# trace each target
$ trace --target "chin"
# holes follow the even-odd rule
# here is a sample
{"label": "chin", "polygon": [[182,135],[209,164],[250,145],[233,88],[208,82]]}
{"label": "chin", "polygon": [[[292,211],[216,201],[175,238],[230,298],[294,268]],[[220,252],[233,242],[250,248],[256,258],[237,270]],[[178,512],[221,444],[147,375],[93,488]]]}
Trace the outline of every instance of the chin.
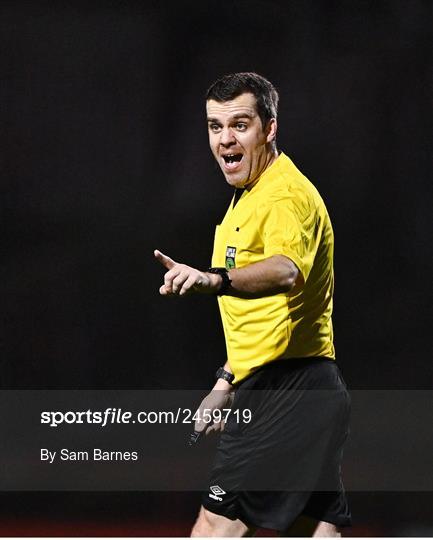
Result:
{"label": "chin", "polygon": [[225,176],[225,178],[228,184],[233,187],[236,188],[243,188],[246,180]]}
{"label": "chin", "polygon": [[244,187],[244,186],[243,182],[228,181],[227,179],[228,184],[232,187],[235,188],[239,188],[239,189]]}

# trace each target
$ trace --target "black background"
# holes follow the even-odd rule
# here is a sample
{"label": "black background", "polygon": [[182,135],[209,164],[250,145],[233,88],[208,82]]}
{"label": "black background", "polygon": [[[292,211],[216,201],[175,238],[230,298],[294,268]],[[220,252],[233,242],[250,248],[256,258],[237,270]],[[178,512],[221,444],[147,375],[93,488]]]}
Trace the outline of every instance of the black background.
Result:
{"label": "black background", "polygon": [[[208,150],[204,110],[204,92],[216,78],[228,72],[254,70],[272,80],[280,93],[278,145],[320,190],[330,213],[336,235],[334,324],[337,358],[350,388],[431,388],[431,236],[429,228],[431,197],[431,3],[418,0],[361,1],[218,1],[140,2],[98,2],[1,2],[0,11],[2,242],[5,248],[1,283],[4,318],[1,358],[1,388],[207,388],[226,353],[216,302],[204,297],[169,300],[158,295],[164,270],[152,257],[156,247],[175,259],[205,269],[210,261],[214,227],[221,219],[232,194]],[[97,514],[92,504],[114,512],[114,508],[142,509],[138,494],[81,496],[64,494],[53,507],[64,522],[74,520],[81,510],[89,518]],[[173,506],[189,508],[178,519],[190,520],[196,511],[187,495],[142,495],[155,516],[174,517]],[[409,521],[424,523],[432,517],[418,514],[416,508],[428,507],[426,495],[390,495],[378,504],[406,510]],[[360,527],[376,520],[387,534],[399,532],[393,516],[372,511],[374,497],[356,495]],[[48,496],[6,495],[3,511],[12,515],[25,498],[28,517]],[[124,508],[116,497],[130,498]]]}

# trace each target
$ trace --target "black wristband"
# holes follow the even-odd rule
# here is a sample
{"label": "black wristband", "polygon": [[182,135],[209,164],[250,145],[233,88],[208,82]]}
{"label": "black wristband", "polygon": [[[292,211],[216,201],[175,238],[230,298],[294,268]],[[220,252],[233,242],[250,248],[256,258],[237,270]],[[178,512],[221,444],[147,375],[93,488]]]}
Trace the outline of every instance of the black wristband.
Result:
{"label": "black wristband", "polygon": [[227,371],[222,367],[220,367],[217,371],[215,375],[216,379],[222,378],[221,379],[225,380],[231,384],[235,378],[233,374]]}
{"label": "black wristband", "polygon": [[208,273],[218,274],[220,275],[222,279],[222,283],[219,289],[216,294],[220,296],[226,294],[226,293],[230,287],[231,283],[231,279],[229,278],[228,271],[226,268],[222,267],[212,267],[207,270]]}

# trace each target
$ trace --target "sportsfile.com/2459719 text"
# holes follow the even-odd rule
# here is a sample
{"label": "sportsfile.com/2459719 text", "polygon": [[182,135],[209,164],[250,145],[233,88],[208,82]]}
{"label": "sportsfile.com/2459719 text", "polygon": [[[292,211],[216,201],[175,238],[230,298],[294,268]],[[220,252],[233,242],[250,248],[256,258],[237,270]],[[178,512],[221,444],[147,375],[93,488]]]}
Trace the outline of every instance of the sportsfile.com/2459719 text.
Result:
{"label": "sportsfile.com/2459719 text", "polygon": [[124,411],[120,408],[113,408],[109,407],[102,411],[95,411],[89,409],[85,411],[41,411],[41,424],[45,424],[49,427],[57,427],[63,424],[95,424],[101,427],[118,424],[176,424],[181,423],[186,424],[190,424],[198,422],[207,424],[212,423],[226,422],[230,416],[234,416],[237,423],[249,423],[252,418],[252,413],[250,409],[205,409],[193,411],[191,409],[179,407],[177,410],[165,411],[142,411],[135,413],[128,411]]}

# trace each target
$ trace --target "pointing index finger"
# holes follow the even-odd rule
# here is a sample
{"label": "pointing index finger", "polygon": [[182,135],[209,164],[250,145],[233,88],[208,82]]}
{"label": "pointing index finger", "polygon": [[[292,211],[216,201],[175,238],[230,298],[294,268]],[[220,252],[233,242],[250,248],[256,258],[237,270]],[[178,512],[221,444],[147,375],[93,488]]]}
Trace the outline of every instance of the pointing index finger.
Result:
{"label": "pointing index finger", "polygon": [[154,250],[154,255],[157,260],[164,266],[169,270],[174,267],[176,263],[169,257],[165,255],[161,252],[158,250]]}

